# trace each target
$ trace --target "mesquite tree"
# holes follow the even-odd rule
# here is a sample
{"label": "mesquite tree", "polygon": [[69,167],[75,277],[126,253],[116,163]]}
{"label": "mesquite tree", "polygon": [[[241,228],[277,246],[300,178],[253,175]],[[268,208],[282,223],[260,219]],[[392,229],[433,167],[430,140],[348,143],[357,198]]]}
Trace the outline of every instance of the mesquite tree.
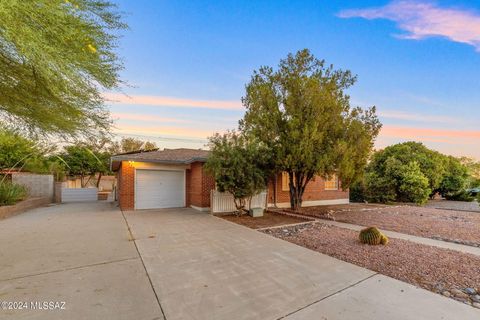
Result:
{"label": "mesquite tree", "polygon": [[342,188],[347,188],[361,175],[381,126],[375,112],[375,107],[364,110],[358,107],[352,108],[345,90],[355,83],[356,78],[350,71],[336,70],[331,65],[327,66],[323,60],[317,59],[305,48],[294,55],[289,54],[286,59],[281,60],[277,70],[270,67],[262,67],[254,73],[246,88],[246,94],[242,100],[247,112],[240,122],[240,129],[243,133],[268,146],[276,171],[286,171],[290,177],[289,184],[291,208],[295,210],[301,207],[303,194],[308,183],[317,175],[327,177],[336,173],[342,183]]}

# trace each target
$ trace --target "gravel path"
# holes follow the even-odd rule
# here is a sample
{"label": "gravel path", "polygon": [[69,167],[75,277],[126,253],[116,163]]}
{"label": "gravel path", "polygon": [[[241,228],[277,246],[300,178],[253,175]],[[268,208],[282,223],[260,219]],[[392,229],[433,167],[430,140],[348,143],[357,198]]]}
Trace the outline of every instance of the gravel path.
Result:
{"label": "gravel path", "polygon": [[302,214],[316,217],[365,226],[376,226],[383,229],[424,237],[448,241],[480,247],[480,214],[473,212],[469,212],[437,209],[406,205],[396,206],[353,205],[322,207],[312,207],[302,208]]}
{"label": "gravel path", "polygon": [[396,239],[390,239],[390,243],[385,246],[371,246],[360,243],[358,239],[358,232],[333,226],[317,223],[317,224],[277,229],[270,229],[263,232],[299,245],[363,267],[412,284],[480,308],[480,257],[455,251],[419,244],[404,240]]}

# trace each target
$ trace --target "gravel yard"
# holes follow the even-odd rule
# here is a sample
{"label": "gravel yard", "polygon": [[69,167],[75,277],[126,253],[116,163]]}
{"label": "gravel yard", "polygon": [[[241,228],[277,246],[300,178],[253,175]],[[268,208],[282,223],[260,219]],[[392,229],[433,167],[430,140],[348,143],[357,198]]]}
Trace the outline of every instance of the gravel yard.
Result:
{"label": "gravel yard", "polygon": [[465,244],[480,247],[480,214],[475,212],[469,212],[429,208],[406,205],[397,206],[354,204],[349,205],[308,207],[300,209],[302,214],[315,217],[366,226],[376,226],[385,230],[389,230],[419,236]]}
{"label": "gravel yard", "polygon": [[248,215],[237,216],[235,215],[229,215],[219,216],[222,218],[229,221],[254,229],[264,228],[290,224],[303,223],[307,222],[314,219],[308,218],[302,218],[291,216],[284,214],[280,214],[267,211],[265,212],[263,217],[252,217]]}
{"label": "gravel yard", "polygon": [[455,251],[414,243],[409,241],[391,238],[388,245],[371,246],[360,243],[358,239],[358,232],[333,226],[317,223],[298,226],[263,230],[263,232],[296,244],[360,266],[412,284],[480,308],[480,257]]}

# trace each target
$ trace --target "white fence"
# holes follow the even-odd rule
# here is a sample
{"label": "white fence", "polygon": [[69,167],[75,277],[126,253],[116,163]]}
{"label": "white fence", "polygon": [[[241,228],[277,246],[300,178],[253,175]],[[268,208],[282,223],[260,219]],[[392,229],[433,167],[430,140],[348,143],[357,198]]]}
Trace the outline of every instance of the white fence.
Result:
{"label": "white fence", "polygon": [[[222,193],[215,190],[211,190],[211,213],[221,213],[234,212],[236,209],[233,196],[229,192]],[[254,208],[266,208],[266,198],[268,192],[264,191],[253,197],[252,196],[251,207]],[[246,201],[246,209],[250,209],[248,201]]]}
{"label": "white fence", "polygon": [[61,188],[61,202],[63,203],[76,202],[82,202],[97,201],[98,199],[98,189],[96,188]]}

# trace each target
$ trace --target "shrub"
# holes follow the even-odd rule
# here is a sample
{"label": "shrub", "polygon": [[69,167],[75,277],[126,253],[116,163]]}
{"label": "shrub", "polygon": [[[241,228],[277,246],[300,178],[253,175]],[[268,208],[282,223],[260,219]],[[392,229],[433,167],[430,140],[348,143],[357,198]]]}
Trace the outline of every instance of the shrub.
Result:
{"label": "shrub", "polygon": [[470,202],[474,201],[475,197],[474,197],[467,192],[465,191],[461,191],[453,194],[446,194],[445,197],[448,200],[459,201],[463,201]]}
{"label": "shrub", "polygon": [[369,172],[366,176],[366,180],[365,193],[366,199],[371,202],[376,202],[385,203],[392,202],[396,200],[396,194],[394,182],[393,180],[382,176],[374,172]]}
{"label": "shrub", "polygon": [[0,182],[0,206],[8,205],[12,205],[19,201],[24,200],[27,196],[27,191],[25,187],[21,185],[16,184],[9,182]]}
{"label": "shrub", "polygon": [[399,199],[409,202],[413,202],[419,204],[423,204],[428,200],[431,190],[429,187],[429,182],[428,180],[421,171],[420,167],[417,162],[412,162],[407,165],[402,166],[402,171],[400,174],[400,184],[398,188],[398,195]]}
{"label": "shrub", "polygon": [[360,231],[359,238],[361,242],[366,244],[373,245],[377,245],[381,244],[384,245],[388,244],[388,237],[386,236],[382,233],[375,227],[370,227],[363,229]]}
{"label": "shrub", "polygon": [[364,202],[366,198],[365,197],[365,186],[363,181],[359,181],[352,184],[349,189],[349,198],[350,202],[355,202],[359,203],[360,202]]}

